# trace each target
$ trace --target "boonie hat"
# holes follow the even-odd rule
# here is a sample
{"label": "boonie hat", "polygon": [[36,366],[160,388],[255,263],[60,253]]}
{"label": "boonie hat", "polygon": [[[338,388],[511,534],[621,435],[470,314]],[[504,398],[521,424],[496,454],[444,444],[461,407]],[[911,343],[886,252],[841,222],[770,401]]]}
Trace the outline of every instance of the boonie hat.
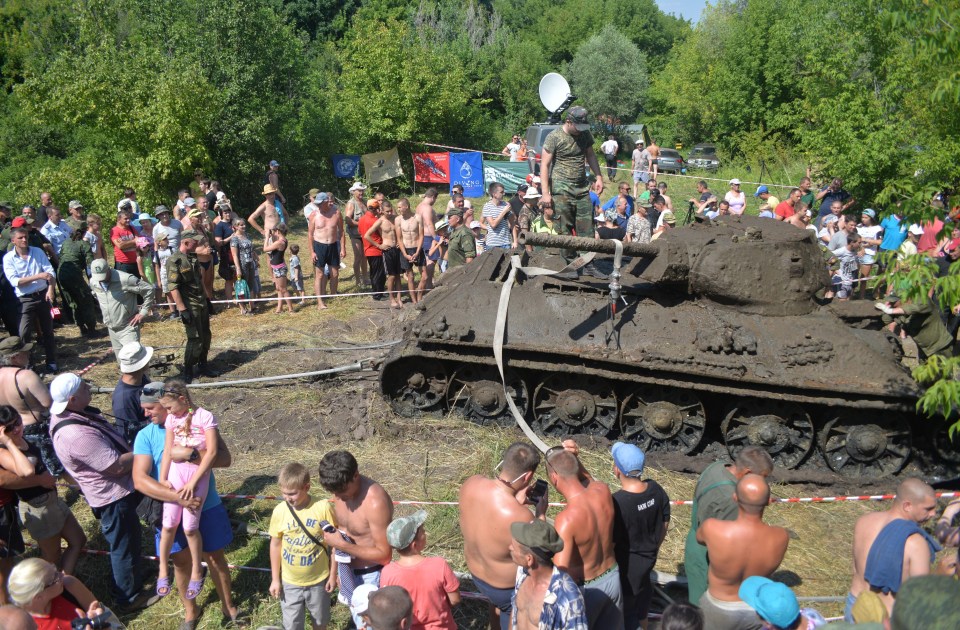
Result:
{"label": "boonie hat", "polygon": [[872,218],[876,218],[876,211],[872,209],[868,208],[864,210],[863,209],[862,215],[864,215],[868,216]]}
{"label": "boonie hat", "polygon": [[58,415],[64,412],[67,406],[69,400],[79,389],[83,382],[81,378],[73,373],[64,373],[57,376],[51,383],[49,387],[50,396],[53,402],[50,409],[52,414]]}
{"label": "boonie hat", "polygon": [[378,587],[371,584],[361,584],[354,589],[349,606],[352,614],[358,616],[366,613],[369,607],[369,599],[370,595],[378,590]]}
{"label": "boonie hat", "polygon": [[158,382],[152,382],[145,385],[144,386],[141,392],[140,399],[140,404],[150,404],[159,403],[164,393],[163,384]]}
{"label": "boonie hat", "polygon": [[567,121],[573,123],[575,127],[578,131],[588,131],[590,127],[587,110],[581,106],[574,106],[568,110],[566,118]]}
{"label": "boonie hat", "polygon": [[143,221],[148,221],[152,223],[154,218],[147,213],[141,213],[135,220],[130,223],[137,227],[141,227]]}
{"label": "boonie hat", "polygon": [[353,192],[357,190],[366,190],[367,187],[362,183],[360,182],[356,182],[349,188],[349,192]]}
{"label": "boonie hat", "polygon": [[0,357],[9,357],[24,352],[29,352],[36,345],[32,342],[25,342],[18,336],[9,336],[0,341]]}
{"label": "boonie hat", "polygon": [[154,353],[154,348],[142,345],[139,341],[135,341],[124,344],[117,354],[117,358],[120,366],[120,371],[125,374],[136,372],[144,368],[150,361]]}
{"label": "boonie hat", "polygon": [[539,191],[535,188],[529,188],[526,194],[526,199],[537,199],[542,197]]}
{"label": "boonie hat", "polygon": [[171,210],[167,206],[163,205],[157,205],[154,210],[155,216],[159,217],[162,213],[171,213]]}
{"label": "boonie hat", "polygon": [[399,550],[406,549],[414,540],[420,527],[423,525],[427,518],[427,512],[424,510],[420,510],[411,515],[394,519],[389,525],[386,532],[387,540],[391,547]]}
{"label": "boonie hat", "polygon": [[765,185],[759,185],[754,195],[754,197],[759,197],[759,195],[765,193],[769,193],[769,188]]}
{"label": "boonie hat", "polygon": [[615,222],[617,218],[617,213],[613,210],[607,210],[604,214],[604,220],[606,221]]}
{"label": "boonie hat", "polygon": [[93,261],[91,264],[91,280],[97,283],[109,281],[111,274],[111,270],[107,261],[101,258]]}
{"label": "boonie hat", "polygon": [[529,523],[519,522],[512,523],[510,528],[512,537],[519,543],[529,548],[542,552],[549,556],[559,552],[563,549],[564,543],[554,527],[545,521],[536,519]]}
{"label": "boonie hat", "polygon": [[672,211],[668,210],[663,213],[663,222],[672,225],[674,225],[676,222],[675,216]]}
{"label": "boonie hat", "polygon": [[618,469],[626,476],[639,478],[642,474],[645,462],[645,457],[643,451],[635,445],[623,442],[616,442],[611,448],[611,454]]}
{"label": "boonie hat", "polygon": [[761,618],[779,628],[789,628],[800,614],[800,608],[796,597],[788,586],[761,576],[751,576],[742,582],[738,593],[741,600],[754,609]]}
{"label": "boonie hat", "polygon": [[68,205],[68,209],[84,208],[82,207],[84,207],[82,203],[80,201],[76,200],[71,200]]}

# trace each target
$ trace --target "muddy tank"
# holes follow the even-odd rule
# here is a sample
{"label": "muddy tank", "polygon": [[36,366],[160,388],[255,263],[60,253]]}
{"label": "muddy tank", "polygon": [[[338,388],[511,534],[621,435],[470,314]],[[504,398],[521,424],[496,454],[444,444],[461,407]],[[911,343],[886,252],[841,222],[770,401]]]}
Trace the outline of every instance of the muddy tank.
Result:
{"label": "muddy tank", "polygon": [[[879,314],[868,301],[825,304],[821,297],[829,281],[820,249],[811,232],[771,220],[743,217],[671,230],[649,245],[624,244],[619,278],[601,280],[574,273],[536,275],[536,269],[563,269],[562,248],[601,252],[594,263],[612,271],[615,242],[527,233],[521,238],[537,248],[533,253],[498,250],[485,253],[468,265],[448,272],[421,303],[418,315],[404,326],[403,342],[385,359],[380,386],[398,414],[408,416],[435,410],[454,410],[481,424],[513,424],[508,394],[536,432],[552,439],[580,433],[632,441],[646,451],[697,452],[720,440],[732,456],[748,444],[762,446],[782,468],[824,466],[849,477],[878,477],[899,473],[912,458],[922,470],[955,458],[949,444],[941,443],[943,422],[916,417],[916,402],[922,391],[901,363],[900,343],[882,328]],[[503,348],[506,388],[501,381],[493,352],[497,312],[506,308]],[[520,266],[504,306],[512,255],[518,255]]]}

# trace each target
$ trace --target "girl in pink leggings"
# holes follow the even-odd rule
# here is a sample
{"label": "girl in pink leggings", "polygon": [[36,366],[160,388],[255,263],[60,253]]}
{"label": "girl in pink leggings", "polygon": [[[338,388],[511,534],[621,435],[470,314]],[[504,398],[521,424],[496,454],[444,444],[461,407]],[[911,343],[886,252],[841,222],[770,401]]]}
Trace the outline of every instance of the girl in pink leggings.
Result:
{"label": "girl in pink leggings", "polygon": [[[171,502],[164,503],[160,545],[160,561],[157,594],[164,597],[171,591],[168,570],[169,558],[178,526],[182,526],[192,556],[192,571],[185,598],[194,600],[203,586],[202,559],[202,539],[199,532],[200,508],[207,495],[211,467],[217,453],[218,436],[217,421],[210,412],[193,404],[185,383],[177,378],[164,381],[164,389],[160,402],[168,413],[165,423],[165,445],[159,475],[159,482],[177,491],[181,500],[188,502],[195,499],[196,508],[185,510],[179,503]],[[175,446],[193,449],[187,461],[173,461],[172,457]]]}

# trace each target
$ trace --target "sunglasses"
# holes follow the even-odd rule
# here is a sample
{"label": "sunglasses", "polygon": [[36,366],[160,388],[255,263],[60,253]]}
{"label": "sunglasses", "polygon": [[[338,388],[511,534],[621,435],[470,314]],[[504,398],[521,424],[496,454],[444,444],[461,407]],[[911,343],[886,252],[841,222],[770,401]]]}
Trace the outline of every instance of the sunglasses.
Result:
{"label": "sunglasses", "polygon": [[61,581],[62,575],[60,571],[56,571],[53,576],[49,581],[44,584],[44,589],[48,589],[56,584]]}

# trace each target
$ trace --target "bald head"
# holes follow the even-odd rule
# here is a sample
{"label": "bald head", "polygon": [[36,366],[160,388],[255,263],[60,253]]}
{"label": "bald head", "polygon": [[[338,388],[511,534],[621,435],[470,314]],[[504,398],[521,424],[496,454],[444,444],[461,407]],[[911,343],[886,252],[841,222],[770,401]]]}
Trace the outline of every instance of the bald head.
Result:
{"label": "bald head", "polygon": [[580,468],[578,458],[568,451],[562,450],[551,454],[547,463],[550,469],[562,478],[577,478]]}
{"label": "bald head", "polygon": [[931,519],[936,514],[937,500],[933,488],[918,478],[906,478],[898,487],[893,509],[898,510],[907,518],[919,524]]}
{"label": "bald head", "polygon": [[916,503],[935,496],[933,488],[918,478],[911,477],[902,481],[898,487],[895,500],[901,503],[907,501]]}
{"label": "bald head", "polygon": [[0,629],[7,630],[36,630],[37,626],[34,620],[29,613],[13,605],[4,605],[0,607]]}
{"label": "bald head", "polygon": [[766,506],[769,504],[770,494],[770,488],[763,476],[751,473],[743,476],[738,482],[736,488],[736,495],[738,503],[744,512],[752,514],[761,514]]}

